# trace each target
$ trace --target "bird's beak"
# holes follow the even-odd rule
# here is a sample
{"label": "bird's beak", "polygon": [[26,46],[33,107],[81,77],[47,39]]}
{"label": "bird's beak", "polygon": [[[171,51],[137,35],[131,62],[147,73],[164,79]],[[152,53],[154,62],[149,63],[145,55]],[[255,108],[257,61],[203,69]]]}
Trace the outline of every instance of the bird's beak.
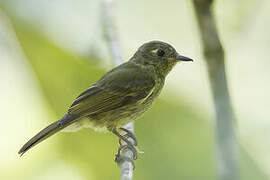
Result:
{"label": "bird's beak", "polygon": [[180,55],[178,55],[175,59],[178,61],[193,61],[193,59]]}

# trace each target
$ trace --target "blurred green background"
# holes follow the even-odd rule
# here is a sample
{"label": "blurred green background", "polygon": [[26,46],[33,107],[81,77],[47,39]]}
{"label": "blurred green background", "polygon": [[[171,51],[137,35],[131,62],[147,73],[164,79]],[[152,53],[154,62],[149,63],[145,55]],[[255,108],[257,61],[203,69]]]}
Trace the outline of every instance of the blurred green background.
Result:
{"label": "blurred green background", "polygon": [[[72,0],[37,1],[33,0],[22,1],[18,0],[0,0],[0,100],[1,125],[0,130],[0,179],[24,179],[31,180],[64,179],[85,180],[120,179],[119,169],[113,160],[117,149],[117,138],[108,133],[97,133],[90,129],[84,129],[75,133],[59,133],[40,144],[20,158],[17,153],[20,147],[31,137],[49,123],[59,119],[65,112],[76,96],[94,82],[112,67],[102,32],[100,1]],[[116,22],[120,38],[123,57],[127,61],[142,43],[155,39],[162,40],[171,43],[184,55],[194,58],[196,63],[178,65],[169,76],[161,96],[149,111],[135,123],[135,130],[139,143],[139,149],[144,151],[136,162],[135,179],[146,180],[172,179],[205,180],[216,179],[215,126],[212,101],[204,62],[202,57],[198,32],[191,2],[186,0],[176,1],[144,0],[130,1],[118,0],[116,8]],[[249,180],[259,179],[260,180],[269,179],[270,175],[269,139],[270,131],[269,111],[270,105],[270,63],[269,58],[270,32],[270,0],[233,0],[223,1],[217,0],[215,6],[216,20],[227,57],[226,65],[230,90],[237,118],[236,129],[240,148],[239,159],[242,179]]]}

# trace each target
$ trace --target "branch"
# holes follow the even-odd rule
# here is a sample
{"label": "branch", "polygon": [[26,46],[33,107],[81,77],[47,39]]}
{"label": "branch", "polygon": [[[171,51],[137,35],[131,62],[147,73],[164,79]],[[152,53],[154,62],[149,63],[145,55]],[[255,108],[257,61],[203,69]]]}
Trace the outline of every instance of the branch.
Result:
{"label": "branch", "polygon": [[102,7],[102,18],[104,34],[105,39],[107,42],[108,48],[110,52],[111,56],[115,66],[117,66],[121,64],[122,62],[122,60],[120,48],[118,35],[116,29],[115,20],[114,5],[114,0],[103,0]]}
{"label": "branch", "polygon": [[[106,41],[112,57],[112,61],[113,61],[115,66],[120,65],[122,62],[119,40],[116,29],[115,21],[114,16],[115,18],[114,9],[114,0],[103,0],[102,5],[102,19],[104,31],[104,36]],[[121,161],[117,162],[121,170],[121,180],[132,180],[133,178],[133,171],[134,167],[133,158],[133,154],[131,150],[127,148],[127,149],[123,150],[123,151],[120,156]],[[130,130],[134,135],[134,126],[133,122],[127,124],[124,128]],[[132,138],[128,140],[132,141]]]}
{"label": "branch", "polygon": [[234,130],[233,124],[235,119],[230,98],[226,77],[225,71],[224,56],[224,51],[219,38],[216,27],[214,18],[211,10],[211,6],[214,0],[193,0],[196,16],[198,23],[200,31],[204,54],[208,70],[208,74],[210,81],[215,108],[216,120],[217,148],[217,155],[218,173],[219,179],[224,180],[235,180],[239,179],[239,175],[237,159],[237,143]]}

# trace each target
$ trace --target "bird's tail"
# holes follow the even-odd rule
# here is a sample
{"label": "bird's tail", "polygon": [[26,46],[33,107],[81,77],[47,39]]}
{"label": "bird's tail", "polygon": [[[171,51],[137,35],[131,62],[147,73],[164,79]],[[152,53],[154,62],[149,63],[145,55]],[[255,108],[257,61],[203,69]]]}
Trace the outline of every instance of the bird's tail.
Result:
{"label": "bird's tail", "polygon": [[19,151],[18,154],[22,155],[31,148],[35,146],[36,145],[54,134],[59,131],[73,123],[76,118],[73,117],[69,114],[67,114],[64,116],[59,120],[51,124],[42,130],[28,141]]}

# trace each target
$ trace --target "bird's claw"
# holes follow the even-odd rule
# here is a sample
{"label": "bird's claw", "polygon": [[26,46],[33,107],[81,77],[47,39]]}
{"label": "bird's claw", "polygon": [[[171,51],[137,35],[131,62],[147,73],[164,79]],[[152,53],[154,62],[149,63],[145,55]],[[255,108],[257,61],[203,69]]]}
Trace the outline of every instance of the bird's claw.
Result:
{"label": "bird's claw", "polygon": [[121,147],[122,143],[121,141],[124,140],[126,142],[127,141],[131,142],[127,139],[130,138],[133,140],[133,145],[136,146],[138,145],[138,142],[136,136],[135,137],[134,133],[127,129],[120,127],[122,128],[118,128],[121,130],[127,133],[121,136],[125,138],[119,138],[119,144]]}
{"label": "bird's claw", "polygon": [[138,157],[137,149],[132,145],[126,144],[124,145],[120,145],[120,148],[119,146],[118,151],[115,158],[115,162],[119,163],[121,160],[122,159],[121,152],[126,150],[128,149],[132,152],[133,158],[133,160],[136,160]]}
{"label": "bird's claw", "polygon": [[118,154],[116,154],[115,162],[118,163],[122,163],[120,162],[126,161],[131,163],[133,167],[133,170],[135,170],[135,166],[134,161],[130,158],[125,156],[121,156]]}
{"label": "bird's claw", "polygon": [[[125,132],[125,133],[126,134],[122,135],[115,130],[112,131],[113,133],[119,137],[119,145],[120,145],[117,152],[115,160],[117,162],[119,162],[124,159],[126,159],[129,157],[125,157],[121,156],[121,153],[126,150],[129,149],[132,153],[132,159],[135,160],[136,160],[138,156],[138,152],[136,147],[138,143],[137,144],[137,139],[134,134],[130,131],[124,128],[118,128],[121,130]],[[130,158],[128,159],[131,161],[133,161]],[[123,144],[122,140],[123,142],[124,140],[125,144]]]}

